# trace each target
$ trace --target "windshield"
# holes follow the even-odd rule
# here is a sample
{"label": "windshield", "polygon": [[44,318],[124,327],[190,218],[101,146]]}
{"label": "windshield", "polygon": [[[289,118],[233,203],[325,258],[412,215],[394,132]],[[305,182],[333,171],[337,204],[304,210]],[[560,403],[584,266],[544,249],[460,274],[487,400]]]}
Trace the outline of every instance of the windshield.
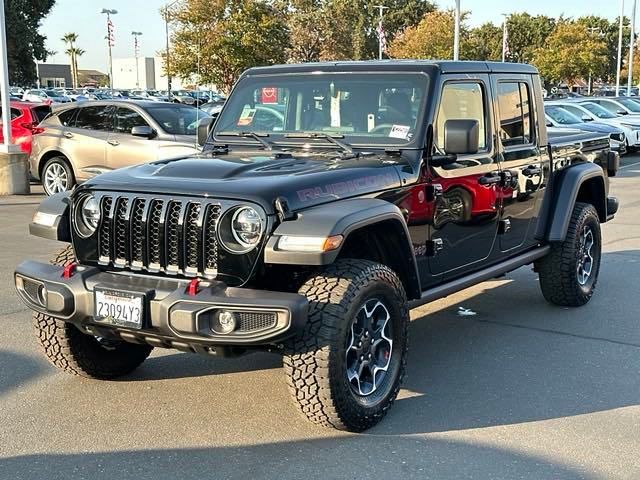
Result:
{"label": "windshield", "polygon": [[569,125],[574,124],[583,123],[582,120],[570,112],[561,107],[551,106],[547,106],[545,109],[545,113],[554,121],[559,124],[564,125]]}
{"label": "windshield", "polygon": [[167,133],[177,135],[195,135],[197,131],[198,120],[210,116],[205,113],[191,106],[174,104],[169,103],[164,105],[152,106],[147,108],[148,113],[152,116],[155,121],[158,122]]}
{"label": "windshield", "polygon": [[45,90],[46,95],[53,97],[56,97],[61,95],[62,94],[53,90]]}
{"label": "windshield", "polygon": [[587,102],[585,103],[581,103],[580,105],[596,116],[601,119],[606,119],[617,118],[617,117],[604,108],[599,105],[594,103]]}
{"label": "windshield", "polygon": [[385,73],[324,73],[318,74],[284,75],[247,78],[240,82],[227,101],[219,119],[216,123],[216,134],[223,132],[251,132],[273,136],[276,142],[284,137],[312,133],[344,137],[346,142],[358,144],[406,144],[412,140],[422,108],[423,100],[429,78],[422,74]]}
{"label": "windshield", "polygon": [[627,98],[619,98],[618,101],[621,104],[628,110],[635,113],[640,113],[640,104],[637,102],[631,99]]}

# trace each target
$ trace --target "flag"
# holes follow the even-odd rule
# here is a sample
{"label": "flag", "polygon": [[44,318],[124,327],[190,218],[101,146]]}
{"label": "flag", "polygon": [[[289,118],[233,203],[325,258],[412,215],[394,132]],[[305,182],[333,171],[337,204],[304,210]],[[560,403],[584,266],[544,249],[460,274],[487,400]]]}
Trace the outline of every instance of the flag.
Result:
{"label": "flag", "polygon": [[112,22],[109,17],[107,22],[108,32],[108,42],[110,47],[114,47],[115,42],[114,31],[114,27]]}
{"label": "flag", "polygon": [[506,21],[506,19],[504,24],[503,31],[503,61],[507,61],[505,60],[508,59],[510,53],[509,49],[508,40],[508,29]]}
{"label": "flag", "polygon": [[386,39],[386,35],[383,26],[382,21],[379,21],[376,31],[379,40],[380,46],[382,51],[386,51],[387,44]]}

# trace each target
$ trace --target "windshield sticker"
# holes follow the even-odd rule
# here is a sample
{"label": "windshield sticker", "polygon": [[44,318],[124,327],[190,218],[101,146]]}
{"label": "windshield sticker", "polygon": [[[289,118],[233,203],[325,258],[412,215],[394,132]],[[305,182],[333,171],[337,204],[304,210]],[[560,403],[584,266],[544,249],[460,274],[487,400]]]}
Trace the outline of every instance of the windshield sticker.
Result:
{"label": "windshield sticker", "polygon": [[371,113],[367,115],[368,133],[369,132],[371,132],[375,127],[375,115]]}
{"label": "windshield sticker", "polygon": [[340,108],[340,96],[338,91],[336,96],[331,96],[330,109],[330,127],[341,127]]}
{"label": "windshield sticker", "polygon": [[237,126],[244,126],[251,125],[256,112],[256,109],[246,105],[243,109],[237,123]]}
{"label": "windshield sticker", "polygon": [[391,129],[388,136],[391,138],[407,139],[409,138],[409,134],[410,126],[398,125],[392,125]]}

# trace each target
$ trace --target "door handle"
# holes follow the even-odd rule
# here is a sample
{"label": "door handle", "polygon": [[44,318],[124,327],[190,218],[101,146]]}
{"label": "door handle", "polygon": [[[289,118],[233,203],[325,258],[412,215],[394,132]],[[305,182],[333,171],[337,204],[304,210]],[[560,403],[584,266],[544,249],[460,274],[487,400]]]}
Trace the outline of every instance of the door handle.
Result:
{"label": "door handle", "polygon": [[495,185],[499,184],[502,180],[502,176],[497,172],[492,172],[488,174],[478,178],[478,183],[481,185],[487,186],[491,185]]}
{"label": "door handle", "polygon": [[531,177],[536,175],[540,175],[542,173],[542,169],[539,167],[533,165],[529,165],[524,169],[522,170],[522,174],[527,177]]}
{"label": "door handle", "polygon": [[106,142],[113,146],[117,146],[121,143],[119,141],[115,140],[109,140]]}
{"label": "door handle", "polygon": [[70,132],[64,132],[63,135],[66,138],[73,138],[73,134]]}

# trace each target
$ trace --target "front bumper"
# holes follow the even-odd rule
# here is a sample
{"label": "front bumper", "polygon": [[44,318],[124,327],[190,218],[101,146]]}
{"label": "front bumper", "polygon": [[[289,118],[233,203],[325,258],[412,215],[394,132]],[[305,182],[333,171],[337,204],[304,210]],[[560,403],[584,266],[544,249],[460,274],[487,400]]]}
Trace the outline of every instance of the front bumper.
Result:
{"label": "front bumper", "polygon": [[[16,288],[23,302],[31,309],[74,324],[86,333],[98,336],[117,337],[129,342],[150,344],[154,346],[213,354],[218,347],[231,346],[256,346],[277,344],[301,329],[307,321],[308,305],[306,298],[298,294],[229,287],[221,282],[203,282],[195,295],[188,294],[189,281],[120,273],[104,272],[95,267],[77,266],[69,279],[63,276],[64,267],[26,260],[16,267],[15,276]],[[140,329],[114,325],[95,319],[94,292],[96,287],[144,294],[146,312]],[[216,333],[212,328],[212,322],[218,310],[232,311],[242,318],[269,318],[273,321],[246,322],[248,326],[260,326],[252,329],[240,328],[228,334]]]}

